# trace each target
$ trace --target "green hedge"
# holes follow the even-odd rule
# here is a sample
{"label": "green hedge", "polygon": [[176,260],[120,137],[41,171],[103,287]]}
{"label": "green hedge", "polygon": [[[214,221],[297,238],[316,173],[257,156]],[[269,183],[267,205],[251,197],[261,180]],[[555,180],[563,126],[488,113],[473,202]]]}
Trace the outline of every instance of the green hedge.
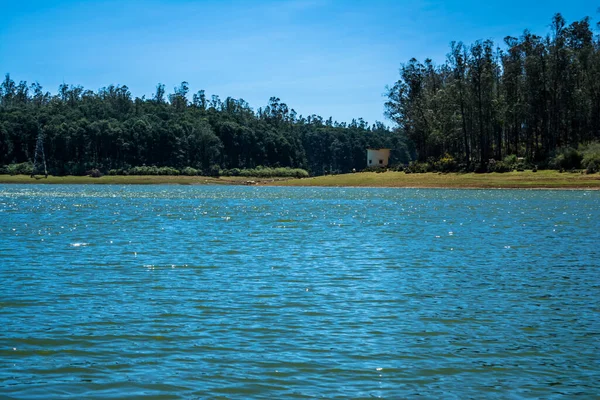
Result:
{"label": "green hedge", "polygon": [[30,175],[33,171],[33,164],[30,162],[23,162],[25,163],[15,164],[11,164],[3,168],[6,172],[7,173],[11,175]]}
{"label": "green hedge", "polygon": [[298,178],[304,178],[309,176],[308,172],[304,169],[284,167],[275,168],[259,166],[253,169],[239,169],[237,168],[221,170],[219,175],[226,176],[239,176],[246,177],[269,178],[281,177]]}

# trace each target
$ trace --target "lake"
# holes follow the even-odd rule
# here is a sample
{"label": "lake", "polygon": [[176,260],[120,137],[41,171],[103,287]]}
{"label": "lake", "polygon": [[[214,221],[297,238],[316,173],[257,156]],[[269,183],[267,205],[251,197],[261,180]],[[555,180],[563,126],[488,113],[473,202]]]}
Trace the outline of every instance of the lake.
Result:
{"label": "lake", "polygon": [[0,185],[0,395],[18,398],[272,398],[551,398],[600,396],[600,191],[555,191],[234,187],[228,186],[100,186]]}

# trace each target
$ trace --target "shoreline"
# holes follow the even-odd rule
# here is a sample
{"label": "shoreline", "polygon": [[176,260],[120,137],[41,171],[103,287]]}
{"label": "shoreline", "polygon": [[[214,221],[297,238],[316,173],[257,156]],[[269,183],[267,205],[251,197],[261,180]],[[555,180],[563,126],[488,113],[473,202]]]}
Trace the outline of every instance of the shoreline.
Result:
{"label": "shoreline", "polygon": [[476,174],[446,173],[438,173],[406,174],[402,172],[365,172],[323,176],[307,178],[266,178],[187,176],[122,176],[105,176],[98,178],[86,176],[55,176],[30,178],[26,175],[0,175],[0,184],[82,184],[147,185],[151,184],[174,185],[239,185],[262,186],[301,187],[380,188],[445,189],[528,189],[551,190],[600,190],[600,174],[586,174],[552,171],[547,170],[535,172],[530,171],[520,172]]}
{"label": "shoreline", "polygon": [[346,187],[399,188],[410,188],[419,189],[423,188],[442,189],[524,189],[557,190],[600,190],[600,174],[561,173],[557,171],[544,170],[536,172],[530,171],[502,173],[486,173],[482,174],[468,173],[438,173],[406,174],[402,172],[389,172],[380,173],[372,172],[325,176],[303,179],[299,181],[287,181],[275,184],[278,186]]}
{"label": "shoreline", "polygon": [[337,188],[341,189],[345,188],[358,189],[421,189],[444,190],[549,190],[572,191],[596,191],[600,190],[600,187],[577,186],[569,187],[535,186],[537,187],[519,187],[515,186],[511,187],[508,186],[504,187],[495,187],[491,186],[487,187],[463,186],[413,186],[321,186],[313,185],[315,186],[307,185],[273,185],[265,184],[260,186],[277,187],[294,187],[317,188]]}

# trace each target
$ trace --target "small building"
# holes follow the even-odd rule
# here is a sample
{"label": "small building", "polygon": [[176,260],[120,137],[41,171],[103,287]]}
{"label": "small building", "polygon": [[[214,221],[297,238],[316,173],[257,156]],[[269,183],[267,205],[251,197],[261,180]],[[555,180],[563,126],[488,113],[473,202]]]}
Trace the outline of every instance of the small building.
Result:
{"label": "small building", "polygon": [[389,163],[390,149],[386,148],[375,149],[367,148],[367,167],[387,167]]}

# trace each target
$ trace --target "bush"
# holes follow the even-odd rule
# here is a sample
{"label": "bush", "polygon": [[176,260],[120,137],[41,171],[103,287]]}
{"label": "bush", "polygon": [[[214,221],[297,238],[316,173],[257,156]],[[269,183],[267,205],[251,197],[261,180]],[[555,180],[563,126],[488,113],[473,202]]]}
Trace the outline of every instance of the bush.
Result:
{"label": "bush", "polygon": [[492,159],[492,160],[489,161],[487,169],[488,172],[504,173],[512,171],[512,167],[508,164],[503,161],[496,161]]}
{"label": "bush", "polygon": [[158,175],[158,168],[154,166],[135,166],[137,167],[133,167],[128,170],[128,175]]}
{"label": "bush", "polygon": [[131,168],[127,171],[116,170],[115,172],[125,172],[124,175],[170,175],[172,176],[180,174],[180,171],[174,168],[170,167],[143,166],[138,166]]}
{"label": "bush", "polygon": [[410,172],[408,173],[422,173],[431,172],[433,171],[433,167],[430,163],[426,163],[414,161],[409,164],[409,165],[405,170],[405,173],[408,169]]}
{"label": "bush", "polygon": [[206,174],[209,176],[215,177],[219,177],[221,172],[220,169],[220,167],[218,165],[214,164],[206,171]]}
{"label": "bush", "polygon": [[475,164],[473,173],[474,172],[477,173],[484,173],[488,172],[488,164],[487,164],[483,162],[478,162],[480,163]]}
{"label": "bush", "polygon": [[186,167],[181,170],[181,175],[192,176],[194,176],[199,175],[199,170],[196,169],[191,167]]}
{"label": "bush", "polygon": [[461,163],[457,165],[457,169],[459,173],[471,173],[475,171],[475,165],[472,163],[466,164],[468,163]]}
{"label": "bush", "polygon": [[573,169],[578,169],[581,167],[581,163],[583,156],[575,149],[569,147],[563,148],[557,150],[554,157],[551,157],[549,164],[551,168],[559,170],[561,168],[566,170]]}
{"label": "bush", "polygon": [[504,158],[502,161],[504,164],[509,166],[513,169],[515,169],[518,162],[518,160],[517,155],[513,154],[505,157]]}
{"label": "bush", "polygon": [[93,169],[86,172],[86,175],[94,178],[98,178],[103,176],[104,175],[100,172],[101,171],[97,169]]}
{"label": "bush", "polygon": [[274,168],[259,166],[253,169],[239,169],[235,168],[230,170],[224,170],[220,172],[224,176],[238,176],[247,177],[270,178],[282,177],[295,178],[304,178],[309,176],[308,172],[304,169],[284,167]]}
{"label": "bush", "polygon": [[586,168],[586,173],[588,174],[592,174],[598,172],[598,168],[596,163],[593,160],[589,162]]}
{"label": "bush", "polygon": [[174,168],[170,167],[161,167],[159,168],[158,169],[158,175],[175,176],[179,175],[180,173],[180,171]]}
{"label": "bush", "polygon": [[456,161],[452,156],[447,153],[437,161],[434,165],[435,170],[442,172],[453,172],[457,171],[458,167],[458,163]]}
{"label": "bush", "polygon": [[8,174],[13,175],[30,175],[33,171],[33,164],[30,162],[23,162],[25,163],[15,164],[11,164],[6,167],[6,170]]}
{"label": "bush", "polygon": [[502,171],[505,172],[509,172],[515,170],[519,171],[523,171],[526,169],[532,169],[534,165],[532,165],[526,161],[521,157],[516,157],[518,156],[514,155],[509,155],[505,157],[502,161],[505,168],[508,168],[508,171]]}
{"label": "bush", "polygon": [[594,142],[585,146],[581,146],[580,149],[582,156],[581,167],[587,169],[590,163],[595,163],[596,167],[600,165],[600,142]]}
{"label": "bush", "polygon": [[221,170],[221,175],[226,176],[240,176],[241,172],[242,171],[238,168],[233,168],[228,170],[226,169],[222,171]]}
{"label": "bush", "polygon": [[367,167],[360,172],[373,172],[377,173],[382,172],[380,171],[387,169],[382,167],[376,166],[369,166],[371,167]]}

